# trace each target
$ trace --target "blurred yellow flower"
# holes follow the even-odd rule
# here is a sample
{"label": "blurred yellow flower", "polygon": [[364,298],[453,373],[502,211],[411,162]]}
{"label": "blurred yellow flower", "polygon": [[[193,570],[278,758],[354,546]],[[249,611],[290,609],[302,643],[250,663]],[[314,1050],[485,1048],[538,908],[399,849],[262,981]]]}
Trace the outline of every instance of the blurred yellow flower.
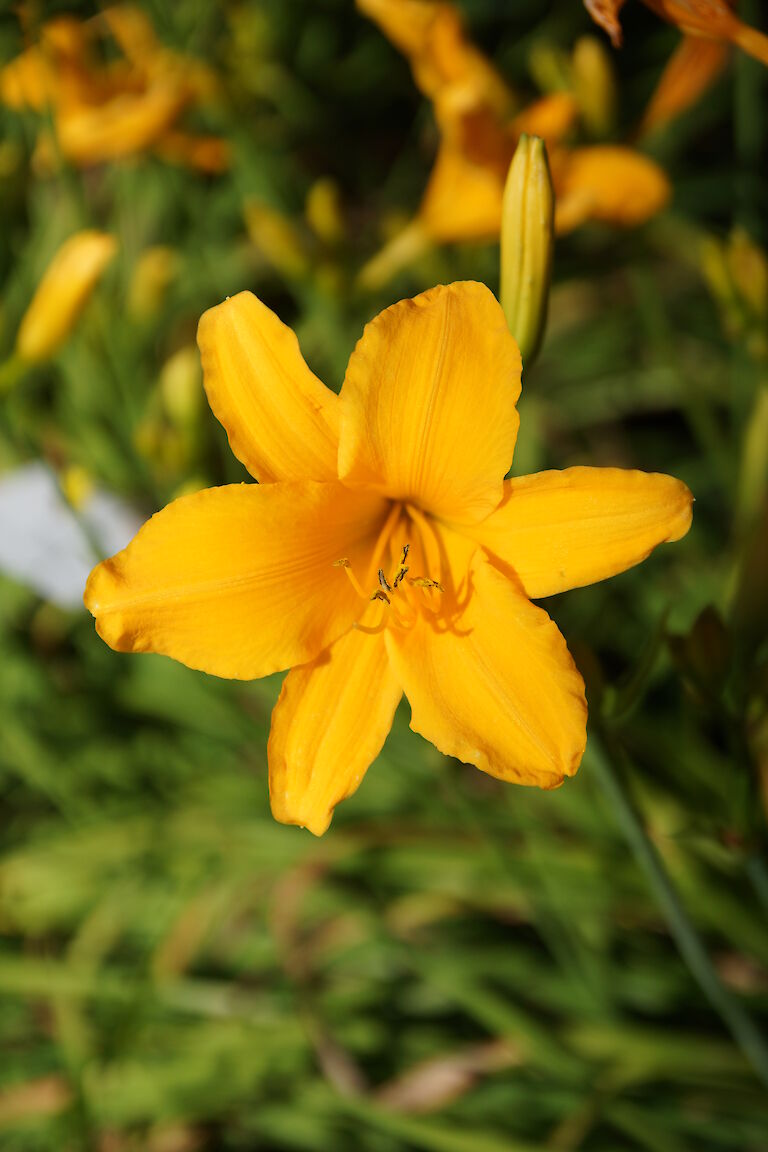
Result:
{"label": "blurred yellow flower", "polygon": [[[514,98],[492,66],[465,38],[459,15],[453,5],[432,0],[356,0],[360,10],[377,22],[390,40],[408,56],[416,83],[432,102],[440,135],[439,149],[415,223],[368,264],[361,278],[369,287],[381,282],[419,248],[419,239],[445,242],[492,239],[499,235],[504,183],[517,144],[522,133],[543,137],[552,156],[556,148],[560,154],[552,172],[558,206],[555,227],[564,232],[592,218],[620,226],[635,225],[661,211],[669,196],[669,182],[657,164],[627,147],[614,146],[609,153],[588,149],[566,149],[562,142],[579,116],[579,102],[572,92],[559,91],[546,96],[514,115]],[[624,211],[624,195],[632,188],[633,211]],[[605,190],[608,180],[615,183],[615,195]]]}
{"label": "blurred yellow flower", "polygon": [[[704,37],[734,44],[763,63],[768,65],[768,36],[742,22],[733,11],[733,5],[725,0],[642,0],[646,5],[660,17],[677,26],[687,35]],[[626,0],[584,0],[585,6],[594,20],[608,33],[615,47],[621,44],[621,28],[618,15]]]}
{"label": "blurred yellow flower", "polygon": [[146,523],[128,547],[93,570],[84,595],[101,637],[116,650],[162,653],[215,675],[248,679],[290,668],[274,711],[268,749],[272,811],[278,820],[325,832],[336,803],[353,792],[382,746],[403,692],[411,704],[411,726],[443,751],[504,780],[552,789],[577,770],[585,744],[586,703],[582,681],[556,625],[531,600],[611,576],[643,560],[657,544],[683,536],[691,523],[691,496],[685,485],[668,476],[582,467],[506,480],[517,434],[521,360],[498,303],[485,286],[470,282],[441,286],[388,308],[368,325],[350,360],[340,396],[327,389],[308,369],[293,333],[253,295],[243,292],[204,314],[198,331],[207,395],[236,455],[259,482],[208,489],[176,500]]}
{"label": "blurred yellow flower", "polygon": [[28,364],[43,361],[54,355],[70,334],[104,270],[115,254],[117,243],[113,236],[94,230],[83,230],[69,237],[59,249],[44,274],[19,327],[14,354],[22,361]]}
{"label": "blurred yellow flower", "polygon": [[[0,98],[9,107],[50,113],[56,138],[52,141],[43,128],[37,148],[37,163],[50,166],[58,153],[75,165],[87,166],[154,150],[171,161],[218,173],[228,165],[227,143],[215,137],[190,135],[177,130],[175,126],[186,109],[211,97],[216,87],[211,70],[198,61],[164,48],[156,39],[153,28],[142,11],[129,5],[114,5],[86,22],[69,16],[55,18],[44,25],[38,41],[0,71]],[[107,63],[100,60],[96,49],[105,37],[110,37],[122,55]]]}

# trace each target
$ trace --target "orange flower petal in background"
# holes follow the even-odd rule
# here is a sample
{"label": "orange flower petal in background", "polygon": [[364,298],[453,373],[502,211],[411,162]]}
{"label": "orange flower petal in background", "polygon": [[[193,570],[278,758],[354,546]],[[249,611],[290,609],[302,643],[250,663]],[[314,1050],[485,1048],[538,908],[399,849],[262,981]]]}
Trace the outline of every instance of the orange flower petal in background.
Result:
{"label": "orange flower petal in background", "polygon": [[556,195],[555,226],[559,234],[567,233],[588,219],[619,226],[636,226],[648,220],[664,208],[671,196],[671,185],[663,170],[651,159],[634,150],[622,146],[597,145],[568,151],[562,150],[549,156]]}
{"label": "orange flower petal in background", "polygon": [[16,356],[28,363],[44,361],[54,355],[73,329],[93,290],[116,251],[117,241],[112,235],[93,230],[85,230],[74,234],[62,245],[49,265],[20,324],[16,342]]}
{"label": "orange flower petal in background", "polygon": [[684,33],[720,39],[734,44],[763,63],[768,65],[768,36],[742,22],[734,13],[731,6],[723,0],[644,0],[647,6],[664,19],[678,26]]}
{"label": "orange flower petal in background", "polygon": [[[293,335],[255,298],[244,292],[205,314],[198,333],[209,397],[239,456],[269,483],[208,490],[180,498],[150,520],[123,552],[97,566],[84,596],[104,640],[119,651],[157,651],[214,674],[235,678],[261,676],[292,665],[275,709],[268,751],[272,808],[276,819],[324,833],[336,803],[353,792],[384,741],[403,690],[412,706],[412,725],[444,751],[505,780],[551,788],[576,771],[584,749],[586,710],[582,680],[554,623],[526,597],[605,576],[639,561],[657,542],[682,536],[690,521],[690,497],[683,484],[666,477],[585,468],[504,483],[517,432],[521,361],[499,305],[485,286],[470,282],[438,287],[388,309],[368,325],[353,355],[338,399],[309,372]],[[338,417],[338,480],[290,479],[331,472]]]}
{"label": "orange flower petal in background", "polygon": [[473,531],[474,538],[493,555],[513,569],[527,596],[536,599],[609,578],[641,562],[660,543],[675,541],[685,535],[691,523],[692,503],[691,493],[683,483],[666,475],[610,468],[575,467],[561,471],[549,471],[505,481],[505,499],[496,511]]}
{"label": "orange flower petal in background", "polygon": [[341,426],[339,446],[339,475],[347,484],[369,488],[457,521],[477,520],[489,514],[500,502],[502,478],[510,466],[519,421],[515,406],[520,393],[521,358],[497,300],[483,284],[465,282],[435,288],[387,309],[368,325],[351,358],[341,393]]}
{"label": "orange flower petal in background", "polygon": [[213,412],[226,429],[232,451],[261,483],[289,479],[331,480],[337,477],[339,399],[307,368],[294,333],[254,295],[244,291],[205,313],[197,330],[206,391]]}
{"label": "orange flower petal in background", "polygon": [[[43,167],[52,167],[60,153],[73,163],[85,167],[156,149],[172,161],[210,172],[220,172],[229,162],[227,145],[213,137],[198,137],[171,131],[187,107],[210,98],[216,87],[215,78],[207,65],[162,47],[145,13],[129,4],[108,7],[91,21],[79,21],[72,17],[56,18],[43,26],[39,43],[26,50],[0,72],[0,99],[15,109],[28,107],[40,112],[51,108],[56,136],[55,146],[42,129],[35,157]],[[123,56],[105,64],[99,53],[99,38],[111,37]]]}
{"label": "orange flower petal in background", "polygon": [[647,133],[665,125],[696,103],[703,94],[721,75],[729,59],[729,46],[719,41],[686,35],[668,61],[646,109],[639,129],[640,133]]}
{"label": "orange flower petal in background", "polygon": [[594,21],[608,33],[614,47],[621,47],[622,33],[619,18],[619,13],[626,0],[584,0],[584,5]]}
{"label": "orange flower petal in background", "polygon": [[364,571],[385,515],[385,502],[372,495],[351,491],[336,483],[295,482],[276,485],[229,485],[178,498],[146,523],[126,549],[93,570],[86,589],[85,604],[96,618],[99,634],[117,651],[158,652],[215,675],[239,679],[257,678],[312,659],[352,625],[359,608],[353,589],[331,565],[342,554]]}

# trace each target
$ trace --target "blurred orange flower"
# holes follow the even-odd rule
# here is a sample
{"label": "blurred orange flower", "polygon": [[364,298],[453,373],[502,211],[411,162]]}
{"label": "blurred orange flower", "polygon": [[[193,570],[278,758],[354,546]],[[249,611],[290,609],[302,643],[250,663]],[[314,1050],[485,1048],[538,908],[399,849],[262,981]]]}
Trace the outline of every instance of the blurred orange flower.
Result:
{"label": "blurred orange flower", "polygon": [[411,705],[411,726],[443,751],[503,780],[553,789],[578,769],[586,741],[584,685],[556,625],[532,600],[606,578],[639,563],[658,544],[683,537],[690,525],[692,497],[685,485],[670,476],[582,466],[506,480],[517,436],[521,359],[500,306],[484,284],[467,282],[438,287],[388,308],[369,324],[351,357],[340,396],[329,390],[309,371],[293,334],[257,297],[243,291],[203,315],[198,332],[208,401],[226,429],[232,450],[260,483],[229,485],[181,497],[153,517],[123,551],[93,569],[84,595],[100,636],[117,651],[162,653],[220,677],[251,679],[291,667],[273,713],[268,752],[272,811],[277,819],[324,833],[337,803],[355,791],[385,740],[403,692]]}
{"label": "blurred orange flower", "polygon": [[432,0],[357,0],[358,8],[377,23],[392,42],[408,56],[416,84],[432,102],[440,135],[438,152],[415,224],[369,263],[362,276],[370,286],[382,280],[426,239],[441,242],[488,239],[499,235],[504,181],[521,133],[540,136],[548,143],[557,202],[556,228],[563,233],[592,218],[620,226],[636,225],[661,210],[671,191],[665,174],[654,162],[631,149],[617,145],[607,151],[599,148],[566,148],[563,141],[577,120],[579,108],[575,94],[561,90],[542,98],[515,114],[515,99],[490,62],[466,39],[460,17],[453,5]]}
{"label": "blurred orange flower", "polygon": [[[55,137],[53,141],[44,128],[38,142],[37,161],[49,165],[58,153],[77,166],[89,166],[152,150],[173,161],[215,173],[228,166],[227,144],[216,137],[188,135],[175,127],[185,110],[210,98],[215,90],[215,77],[205,64],[162,47],[144,13],[129,5],[116,5],[85,22],[70,16],[58,17],[43,25],[38,41],[0,71],[0,98],[9,107],[50,113]],[[109,36],[122,54],[107,64],[98,60],[95,50],[99,40]]]}
{"label": "blurred orange flower", "polygon": [[[732,10],[732,5],[724,0],[642,0],[646,5],[660,17],[677,26],[687,35],[703,37],[727,42],[735,45],[762,62],[768,65],[768,36],[742,22]],[[585,6],[594,20],[608,33],[615,47],[621,45],[621,28],[618,15],[626,0],[584,0]]]}

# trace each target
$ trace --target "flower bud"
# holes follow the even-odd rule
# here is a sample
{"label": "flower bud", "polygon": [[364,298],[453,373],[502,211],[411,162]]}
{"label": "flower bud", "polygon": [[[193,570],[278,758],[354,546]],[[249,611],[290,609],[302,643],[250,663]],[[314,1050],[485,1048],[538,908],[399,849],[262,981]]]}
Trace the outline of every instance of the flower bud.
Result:
{"label": "flower bud", "polygon": [[501,233],[501,302],[510,330],[519,345],[524,365],[528,365],[534,359],[540,345],[546,321],[554,243],[554,197],[545,144],[540,138],[522,135],[510,166],[504,191]]}
{"label": "flower bud", "polygon": [[310,188],[307,196],[305,210],[307,220],[317,236],[328,245],[334,245],[342,239],[344,232],[338,185],[332,178],[326,177],[315,181]]}
{"label": "flower bud", "polygon": [[261,202],[251,201],[245,205],[244,212],[247,230],[252,241],[270,264],[288,280],[304,279],[308,272],[308,262],[300,233],[289,217]]}
{"label": "flower bud", "polygon": [[202,373],[198,348],[194,345],[186,345],[177,350],[164,364],[160,376],[160,391],[164,409],[171,421],[178,426],[183,427],[193,423],[200,412],[203,398]]}
{"label": "flower bud", "polygon": [[128,296],[128,310],[131,316],[141,321],[156,315],[162,306],[168,289],[177,272],[179,261],[176,252],[168,246],[156,245],[145,249],[138,258],[131,279]]}
{"label": "flower bud", "polygon": [[115,254],[117,243],[113,236],[93,230],[85,230],[72,235],[59,249],[47,269],[20,324],[16,342],[15,355],[25,363],[41,362],[53,356],[71,333],[105,268]]}
{"label": "flower bud", "polygon": [[610,136],[614,130],[618,101],[615,74],[610,54],[601,41],[592,36],[583,36],[575,43],[572,59],[572,71],[573,87],[579,104],[583,122],[592,136],[599,138]]}

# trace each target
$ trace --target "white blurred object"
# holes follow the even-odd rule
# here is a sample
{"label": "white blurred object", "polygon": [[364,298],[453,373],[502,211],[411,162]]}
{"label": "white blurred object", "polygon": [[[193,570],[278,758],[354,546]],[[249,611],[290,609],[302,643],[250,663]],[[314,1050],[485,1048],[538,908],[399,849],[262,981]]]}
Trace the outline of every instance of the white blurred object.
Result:
{"label": "white blurred object", "polygon": [[0,476],[0,570],[55,604],[68,609],[82,607],[82,596],[87,577],[94,564],[124,547],[140,527],[141,519],[131,507],[106,491],[96,489],[87,499],[79,512],[75,513],[62,496],[54,474],[43,462],[36,461]]}

